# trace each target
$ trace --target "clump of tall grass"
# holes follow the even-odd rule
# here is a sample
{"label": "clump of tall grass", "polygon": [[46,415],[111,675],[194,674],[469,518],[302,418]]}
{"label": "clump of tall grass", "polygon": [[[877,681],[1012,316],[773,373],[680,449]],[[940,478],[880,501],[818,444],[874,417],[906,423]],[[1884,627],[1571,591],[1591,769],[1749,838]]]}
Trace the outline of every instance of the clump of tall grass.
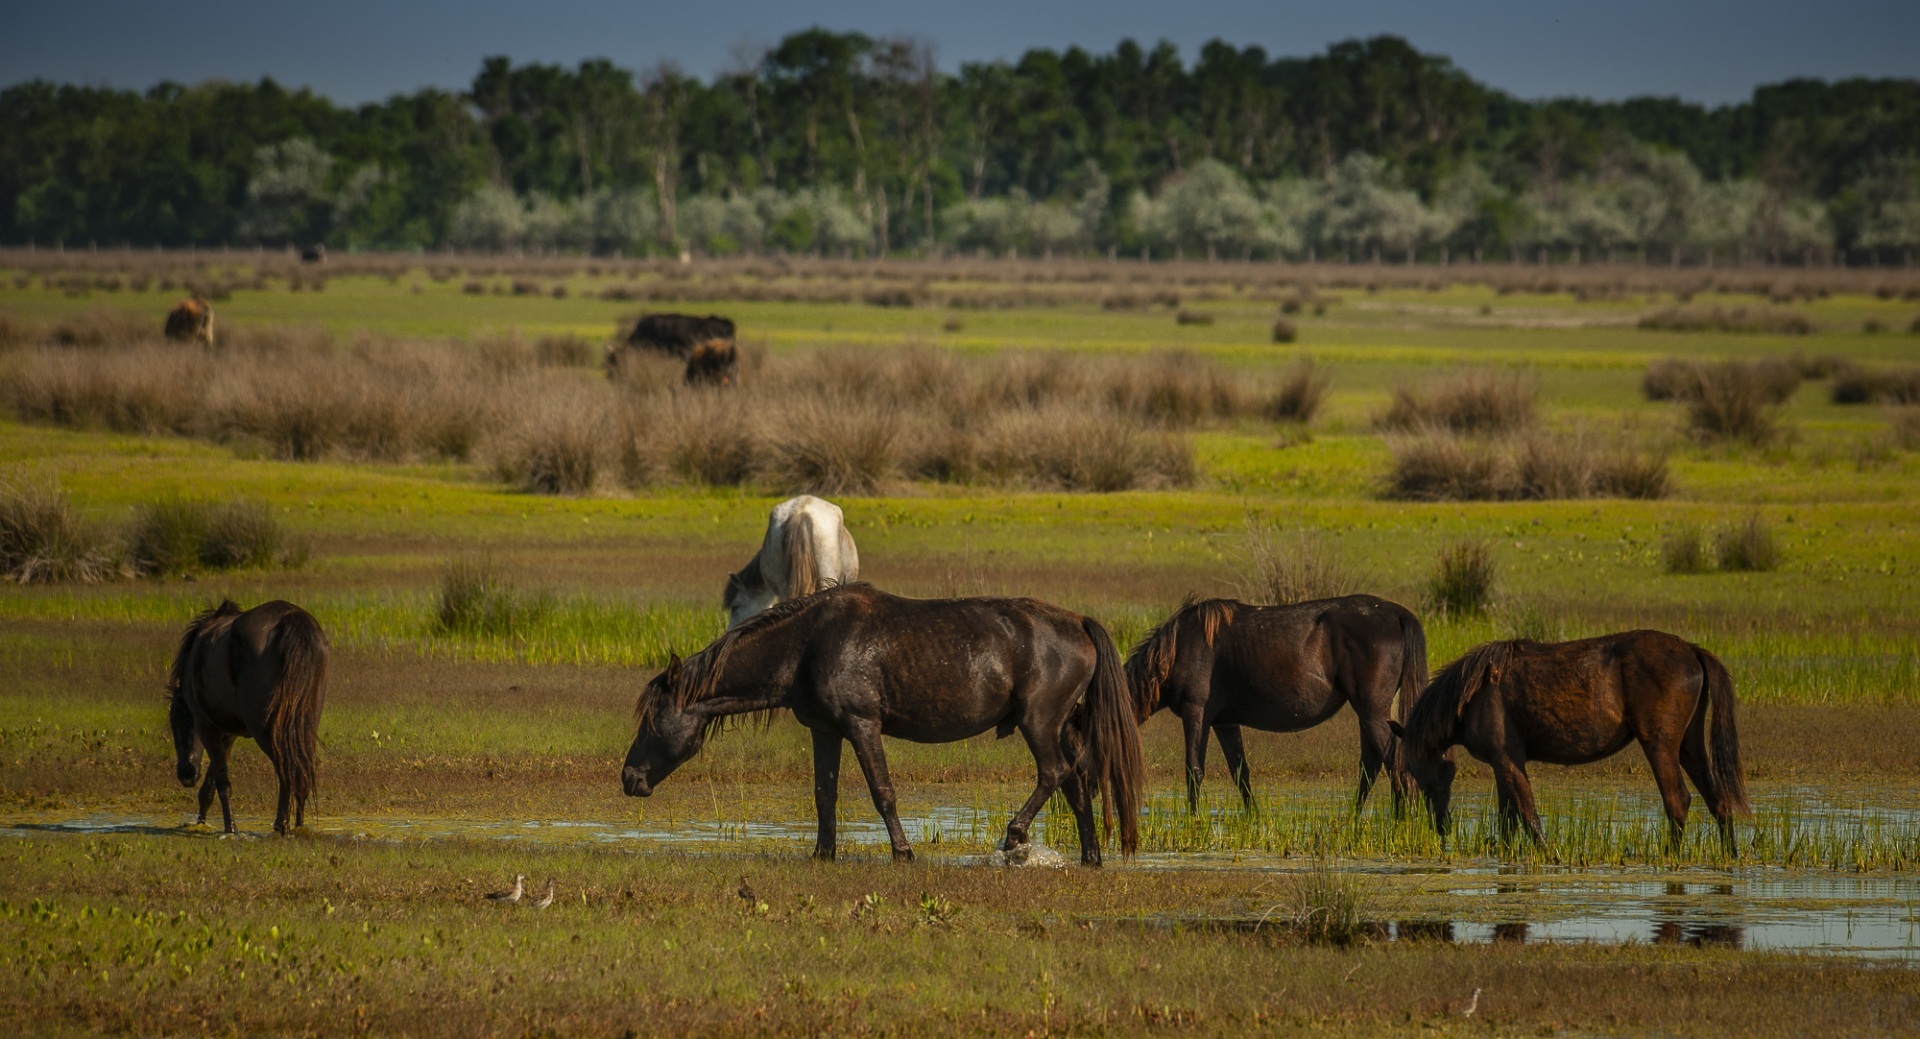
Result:
{"label": "clump of tall grass", "polygon": [[1759,445],[1772,441],[1780,429],[1776,413],[1784,398],[1778,388],[1778,378],[1761,365],[1736,362],[1700,366],[1694,387],[1683,399],[1686,405],[1688,429],[1701,440],[1730,440]]}
{"label": "clump of tall grass", "polygon": [[831,495],[870,495],[898,471],[901,456],[900,441],[902,418],[897,409],[883,405],[835,402],[827,398],[814,398],[791,412],[771,440],[768,464],[776,481],[784,490]]}
{"label": "clump of tall grass", "polygon": [[1370,907],[1370,899],[1365,878],[1360,874],[1337,870],[1324,862],[1287,880],[1285,900],[1276,907],[1277,915],[1282,914],[1296,934],[1309,943],[1346,946],[1364,938],[1370,931],[1367,918]]}
{"label": "clump of tall grass", "polygon": [[1715,553],[1720,569],[1727,571],[1770,571],[1778,567],[1780,559],[1780,550],[1770,524],[1756,511],[1723,529],[1715,539]]}
{"label": "clump of tall grass", "polygon": [[1683,523],[1668,532],[1662,540],[1660,551],[1663,567],[1668,574],[1692,574],[1704,572],[1710,563],[1702,530],[1697,524]]}
{"label": "clump of tall grass", "polygon": [[303,566],[309,552],[304,541],[290,537],[266,504],[248,498],[218,503],[187,499],[169,499],[140,506],[127,532],[127,562],[136,573],[152,576],[184,574],[201,571]]}
{"label": "clump of tall grass", "polygon": [[1638,323],[1641,329],[1682,332],[1710,332],[1756,334],[1805,335],[1812,331],[1812,322],[1799,312],[1766,307],[1724,307],[1714,306],[1682,306],[1669,308],[1642,316]]}
{"label": "clump of tall grass", "polygon": [[21,476],[0,476],[0,580],[21,584],[71,581],[91,584],[119,575],[119,564],[107,535],[75,514],[69,498],[54,478],[37,479]]}
{"label": "clump of tall grass", "polygon": [[[535,342],[534,351],[539,364],[550,367],[588,367],[595,363],[598,353],[593,344],[583,337],[571,334],[543,336]],[[564,290],[564,286],[556,286],[556,290]]]}
{"label": "clump of tall grass", "polygon": [[1840,363],[1829,358],[1805,358],[1799,354],[1785,359],[1767,358],[1749,362],[1730,362],[1714,363],[1678,358],[1666,358],[1650,363],[1642,381],[1643,394],[1651,401],[1694,402],[1711,392],[1714,384],[1732,378],[1752,385],[1772,404],[1781,404],[1792,398],[1804,379],[1817,377],[1814,373],[1824,371],[1830,373]]}
{"label": "clump of tall grass", "polygon": [[1329,375],[1322,370],[1316,369],[1311,359],[1303,357],[1289,366],[1263,409],[1266,417],[1276,421],[1304,425],[1311,422],[1326,398],[1331,380]]}
{"label": "clump of tall grass", "polygon": [[1467,370],[1444,376],[1423,388],[1404,385],[1395,388],[1389,410],[1377,418],[1375,427],[1390,431],[1403,431],[1440,428],[1458,433],[1501,434],[1532,426],[1535,418],[1538,391],[1535,381],[1525,373]]}
{"label": "clump of tall grass", "polygon": [[559,393],[560,398],[534,410],[524,428],[508,442],[496,460],[496,468],[504,478],[530,492],[555,495],[580,495],[593,491],[611,453],[612,424],[607,420],[603,401],[574,393]]}
{"label": "clump of tall grass", "polygon": [[1250,601],[1282,605],[1352,594],[1361,588],[1362,578],[1348,567],[1337,546],[1321,531],[1305,528],[1282,530],[1277,523],[1258,521],[1250,517],[1247,522],[1248,571],[1244,593]]}
{"label": "clump of tall grass", "polygon": [[1491,604],[1496,576],[1496,568],[1490,543],[1482,539],[1468,538],[1447,543],[1440,550],[1426,586],[1426,601],[1431,608],[1444,614],[1456,616],[1484,614]]}
{"label": "clump of tall grass", "polygon": [[1285,317],[1280,317],[1275,319],[1271,329],[1271,341],[1278,344],[1291,344],[1297,340],[1298,332],[1294,322]]}
{"label": "clump of tall grass", "polygon": [[1848,363],[1834,373],[1831,392],[1833,403],[1840,404],[1885,403],[1908,405],[1920,404],[1920,368],[1868,368]]}
{"label": "clump of tall grass", "polygon": [[1491,439],[1460,436],[1445,429],[1429,429],[1419,434],[1389,437],[1394,460],[1387,482],[1387,497],[1425,501],[1466,500],[1547,500],[1601,497],[1659,499],[1671,494],[1672,482],[1665,452],[1636,446],[1625,439],[1604,439],[1581,434],[1529,433],[1515,437]]}
{"label": "clump of tall grass", "polygon": [[1889,418],[1891,432],[1895,443],[1907,450],[1920,450],[1920,406],[1903,406],[1891,410]]}
{"label": "clump of tall grass", "polygon": [[520,635],[551,612],[552,599],[548,596],[522,592],[499,577],[490,558],[460,558],[449,562],[442,574],[435,610],[435,631],[441,634],[496,637]]}

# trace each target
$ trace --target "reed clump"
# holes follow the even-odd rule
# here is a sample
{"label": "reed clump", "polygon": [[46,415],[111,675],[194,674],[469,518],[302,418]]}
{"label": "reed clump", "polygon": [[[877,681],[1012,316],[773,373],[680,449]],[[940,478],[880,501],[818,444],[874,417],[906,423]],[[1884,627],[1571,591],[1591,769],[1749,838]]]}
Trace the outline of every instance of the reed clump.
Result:
{"label": "reed clump", "polygon": [[500,577],[490,557],[452,559],[443,571],[436,600],[434,626],[436,632],[445,635],[508,637],[523,634],[552,611],[553,603],[550,596],[523,592]]}
{"label": "reed clump", "polygon": [[1249,600],[1278,606],[1346,595],[1359,591],[1364,583],[1361,576],[1348,566],[1336,544],[1322,531],[1307,528],[1283,529],[1275,522],[1259,522],[1249,517],[1246,536],[1251,569],[1250,586],[1245,593]]}
{"label": "reed clump", "polygon": [[107,534],[75,513],[67,494],[53,477],[37,478],[21,475],[0,475],[0,580],[18,584],[64,582],[97,583],[120,575],[119,559]]}
{"label": "reed clump", "polygon": [[1423,388],[1404,385],[1395,388],[1389,410],[1375,420],[1376,428],[1388,431],[1444,429],[1457,433],[1504,434],[1529,427],[1535,422],[1538,390],[1536,382],[1525,373],[1478,370],[1464,370],[1444,376]]}
{"label": "reed clump", "polygon": [[1901,368],[1867,367],[1849,363],[1842,366],[1834,373],[1831,394],[1833,402],[1837,404],[1888,403],[1903,405],[1920,405],[1920,367]]}
{"label": "reed clump", "polygon": [[1490,543],[1482,539],[1468,538],[1447,543],[1440,550],[1426,586],[1426,602],[1433,609],[1444,614],[1458,616],[1484,614],[1492,603],[1496,570]]}
{"label": "reed clump", "polygon": [[1514,437],[1482,438],[1463,436],[1442,427],[1388,437],[1394,462],[1387,478],[1386,497],[1420,501],[1535,500],[1602,498],[1662,499],[1671,493],[1673,487],[1666,452],[1657,448],[1639,447],[1624,437],[1605,438],[1582,433],[1531,432]]}
{"label": "reed clump", "polygon": [[1812,323],[1806,316],[1795,311],[1766,307],[1758,307],[1709,305],[1705,306],[1678,306],[1647,314],[1640,318],[1638,324],[1641,329],[1680,332],[1704,332],[1789,335],[1805,335],[1812,331]]}
{"label": "reed clump", "polygon": [[221,502],[177,498],[144,504],[138,508],[126,534],[126,561],[135,573],[145,576],[170,576],[205,571],[283,567],[296,568],[305,564],[309,551],[305,541],[289,536],[269,507],[257,500],[243,499]]}
{"label": "reed clump", "polygon": [[1771,526],[1757,511],[1721,530],[1715,541],[1715,554],[1720,569],[1729,572],[1750,571],[1761,572],[1775,570],[1779,565],[1781,553]]}

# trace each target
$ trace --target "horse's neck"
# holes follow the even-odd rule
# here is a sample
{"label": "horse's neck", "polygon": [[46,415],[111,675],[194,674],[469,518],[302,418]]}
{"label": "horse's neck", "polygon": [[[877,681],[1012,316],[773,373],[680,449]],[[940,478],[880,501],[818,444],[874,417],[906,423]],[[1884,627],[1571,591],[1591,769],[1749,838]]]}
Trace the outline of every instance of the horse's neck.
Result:
{"label": "horse's neck", "polygon": [[716,716],[752,712],[785,706],[793,686],[798,663],[798,640],[780,637],[780,628],[759,631],[738,641],[728,653],[705,704],[705,711]]}

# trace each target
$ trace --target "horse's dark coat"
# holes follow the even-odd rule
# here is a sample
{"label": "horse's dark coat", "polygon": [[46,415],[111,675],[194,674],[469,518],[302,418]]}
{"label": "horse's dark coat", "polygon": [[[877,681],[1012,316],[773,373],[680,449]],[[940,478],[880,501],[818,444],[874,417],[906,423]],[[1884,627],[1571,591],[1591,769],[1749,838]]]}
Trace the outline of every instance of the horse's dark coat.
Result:
{"label": "horse's dark coat", "polygon": [[329,645],[316,620],[303,609],[285,601],[271,601],[244,612],[229,600],[198,615],[181,639],[169,676],[169,721],[177,752],[177,776],[183,786],[191,786],[197,777],[200,750],[204,747],[210,760],[199,794],[199,821],[203,823],[215,792],[219,794],[226,832],[235,832],[229,800],[228,757],[236,737],[251,736],[273,764],[280,783],[275,831],[287,832],[291,805],[294,826],[304,825],[304,807],[314,788],[318,729],[328,668]]}
{"label": "horse's dark coat", "polygon": [[1437,829],[1446,834],[1454,769],[1451,748],[1458,743],[1493,769],[1504,828],[1522,824],[1537,843],[1543,838],[1526,768],[1529,760],[1568,765],[1600,761],[1638,739],[1652,769],[1676,840],[1683,831],[1690,802],[1685,779],[1689,776],[1707,802],[1726,842],[1732,843],[1732,816],[1749,810],[1740,760],[1733,686],[1724,665],[1707,650],[1664,632],[1640,630],[1558,644],[1519,640],[1481,644],[1441,671],[1427,688],[1404,726],[1404,751],[1409,772],[1429,803]]}
{"label": "horse's dark coat", "polygon": [[882,735],[930,744],[959,741],[989,730],[1021,733],[1037,761],[1037,787],[1006,828],[1009,848],[1026,842],[1029,822],[1057,788],[1064,793],[1076,817],[1084,863],[1100,862],[1100,841],[1091,812],[1092,791],[1101,789],[1110,815],[1118,813],[1122,852],[1134,851],[1142,770],[1138,735],[1116,649],[1098,622],[1031,599],[913,600],[890,595],[863,584],[849,584],[781,603],[746,621],[685,661],[676,658],[649,683],[638,704],[639,726],[621,775],[628,795],[645,796],[700,748],[713,729],[728,716],[788,707],[813,733],[819,856],[831,858],[836,850],[835,814],[842,743],[851,742],[898,859],[911,858],[882,747]]}
{"label": "horse's dark coat", "polygon": [[626,340],[626,345],[654,350],[682,359],[688,358],[699,344],[714,340],[733,341],[735,337],[735,325],[731,320],[714,315],[703,317],[679,314],[648,314],[638,321]]}
{"label": "horse's dark coat", "polygon": [[1209,729],[1216,737],[1244,800],[1251,804],[1251,785],[1240,728],[1280,732],[1301,731],[1325,721],[1350,702],[1360,722],[1361,764],[1357,805],[1363,803],[1383,764],[1390,766],[1396,802],[1405,790],[1390,729],[1397,693],[1401,718],[1427,678],[1425,635],[1419,621],[1405,608],[1374,596],[1355,595],[1268,608],[1224,599],[1187,602],[1136,646],[1125,665],[1141,722],[1163,709],[1181,719],[1185,736],[1189,803],[1196,807]]}

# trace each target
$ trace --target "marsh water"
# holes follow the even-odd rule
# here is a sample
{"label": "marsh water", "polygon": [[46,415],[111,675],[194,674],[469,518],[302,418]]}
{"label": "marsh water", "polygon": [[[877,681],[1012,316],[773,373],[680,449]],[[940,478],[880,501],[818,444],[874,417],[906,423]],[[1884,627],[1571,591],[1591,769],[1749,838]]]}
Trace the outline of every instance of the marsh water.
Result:
{"label": "marsh water", "polygon": [[[1277,903],[1226,906],[1207,917],[1145,917],[1090,921],[1097,925],[1254,931],[1285,919],[1278,892],[1290,878],[1332,870],[1367,890],[1365,936],[1391,941],[1670,943],[1920,961],[1920,876],[1909,872],[1852,873],[1772,867],[1558,867],[1463,858],[1434,862],[1358,859],[1320,860],[1252,851],[1146,852],[1112,868],[1156,872],[1231,870],[1273,876]],[[322,817],[308,828],[317,839],[411,843],[452,840],[511,841],[536,845],[610,846],[704,854],[756,853],[805,854],[814,839],[813,819],[696,819],[643,816],[626,820],[512,820],[461,818]],[[935,805],[904,816],[902,822],[922,861],[985,868],[1005,812],[976,805]],[[41,832],[217,838],[208,828],[188,826],[189,817],[83,816],[5,820],[0,826]],[[885,857],[886,833],[876,816],[845,814],[840,823],[841,846],[853,856]],[[1917,813],[1911,807],[1808,802],[1808,810],[1861,815],[1872,825],[1914,826]]]}

